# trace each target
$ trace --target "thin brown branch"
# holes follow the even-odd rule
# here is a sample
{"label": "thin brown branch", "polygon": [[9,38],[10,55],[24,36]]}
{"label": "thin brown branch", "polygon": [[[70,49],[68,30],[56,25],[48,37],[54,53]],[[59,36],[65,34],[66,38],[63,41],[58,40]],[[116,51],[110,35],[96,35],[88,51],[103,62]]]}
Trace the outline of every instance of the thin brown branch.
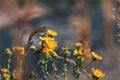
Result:
{"label": "thin brown branch", "polygon": [[47,25],[43,25],[39,27],[32,31],[29,36],[28,41],[26,48],[26,52],[31,45],[32,45],[32,41],[31,41],[34,35],[43,30]]}

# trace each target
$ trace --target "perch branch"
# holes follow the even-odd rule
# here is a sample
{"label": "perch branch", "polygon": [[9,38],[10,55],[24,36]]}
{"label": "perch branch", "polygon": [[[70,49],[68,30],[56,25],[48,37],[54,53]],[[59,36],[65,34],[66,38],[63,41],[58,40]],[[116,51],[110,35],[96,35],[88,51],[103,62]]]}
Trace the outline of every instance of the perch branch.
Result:
{"label": "perch branch", "polygon": [[28,41],[26,48],[26,52],[30,46],[31,46],[33,42],[32,39],[34,35],[43,30],[46,26],[47,25],[43,25],[39,27],[32,31],[29,36]]}

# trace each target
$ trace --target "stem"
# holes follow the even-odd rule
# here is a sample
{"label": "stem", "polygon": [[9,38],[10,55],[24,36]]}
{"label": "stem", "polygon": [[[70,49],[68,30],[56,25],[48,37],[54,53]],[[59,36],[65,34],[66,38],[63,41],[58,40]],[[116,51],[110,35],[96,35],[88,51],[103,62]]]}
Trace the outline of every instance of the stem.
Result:
{"label": "stem", "polygon": [[44,79],[42,80],[51,80],[50,77],[49,72],[47,70],[47,63],[43,58],[42,67],[43,67]]}
{"label": "stem", "polygon": [[56,65],[55,67],[55,62],[54,60],[52,64],[53,69],[52,73],[53,71],[52,76],[52,80],[55,80],[55,75],[56,75],[55,71]]}
{"label": "stem", "polygon": [[7,64],[8,69],[10,69],[10,67],[11,59],[9,58],[8,57]]}
{"label": "stem", "polygon": [[67,60],[66,62],[67,58],[65,58],[63,68],[63,80],[68,80],[67,73],[67,62],[66,64]]}

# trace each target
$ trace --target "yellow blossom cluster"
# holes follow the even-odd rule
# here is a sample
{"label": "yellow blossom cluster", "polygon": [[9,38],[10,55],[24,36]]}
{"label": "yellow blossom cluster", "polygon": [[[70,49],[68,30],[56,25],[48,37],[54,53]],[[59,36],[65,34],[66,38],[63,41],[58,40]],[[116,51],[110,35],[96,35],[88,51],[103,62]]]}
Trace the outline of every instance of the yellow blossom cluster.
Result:
{"label": "yellow blossom cluster", "polygon": [[61,50],[64,51],[69,50],[69,48],[67,47],[62,47]]}
{"label": "yellow blossom cluster", "polygon": [[85,57],[84,57],[82,44],[80,42],[76,42],[78,43],[75,43],[75,47],[76,47],[73,53],[73,54],[75,57],[83,62],[85,61]]}
{"label": "yellow blossom cluster", "polygon": [[4,80],[5,79],[8,79],[9,77],[9,73],[8,75],[9,70],[6,68],[2,68],[1,71],[3,75]]}
{"label": "yellow blossom cluster", "polygon": [[46,41],[46,46],[50,49],[54,50],[57,46],[57,43],[54,41],[48,41],[47,43]]}
{"label": "yellow blossom cluster", "polygon": [[42,48],[42,52],[46,53],[47,54],[54,54],[52,55],[57,56],[57,52],[56,54],[55,50],[57,46],[57,42],[56,42],[54,37],[57,36],[57,32],[56,32],[52,30],[47,30],[44,35],[42,35],[38,38],[42,41],[40,42],[39,43],[39,44]]}
{"label": "yellow blossom cluster", "polygon": [[77,56],[75,55],[79,56],[83,55],[83,48],[79,48],[81,49],[76,49],[74,50],[73,55],[74,55]]}

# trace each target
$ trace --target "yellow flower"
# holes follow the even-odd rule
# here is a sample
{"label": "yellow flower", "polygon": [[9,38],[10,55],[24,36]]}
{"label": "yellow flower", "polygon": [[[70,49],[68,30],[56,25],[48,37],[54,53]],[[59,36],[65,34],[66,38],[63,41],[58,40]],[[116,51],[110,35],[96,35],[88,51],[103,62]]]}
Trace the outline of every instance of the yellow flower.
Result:
{"label": "yellow flower", "polygon": [[17,53],[21,53],[19,54],[23,55],[25,54],[25,48],[23,47],[15,46],[17,47],[13,47],[13,52]]}
{"label": "yellow flower", "polygon": [[75,49],[73,53],[73,55],[82,55],[83,54],[82,50],[84,49],[78,49],[80,50]]}
{"label": "yellow flower", "polygon": [[32,45],[30,47],[31,50],[36,51],[37,50],[36,46]]}
{"label": "yellow flower", "polygon": [[69,48],[67,47],[65,47],[65,50],[69,50]]}
{"label": "yellow flower", "polygon": [[92,52],[92,57],[97,60],[102,60],[103,58],[99,55],[94,52]]}
{"label": "yellow flower", "polygon": [[9,71],[7,68],[3,68],[2,67],[1,72],[5,73]]}
{"label": "yellow flower", "polygon": [[6,48],[6,52],[9,52],[10,50],[10,48]]}
{"label": "yellow flower", "polygon": [[50,49],[54,50],[57,46],[57,43],[54,41],[50,41],[45,44],[47,44],[46,47],[47,45]]}
{"label": "yellow flower", "polygon": [[48,29],[45,33],[50,36],[57,36],[57,32],[49,29],[49,31]]}
{"label": "yellow flower", "polygon": [[64,51],[65,51],[65,47],[62,47],[61,50]]}
{"label": "yellow flower", "polygon": [[3,76],[5,79],[9,78],[9,75],[5,73],[4,75],[3,73]]}
{"label": "yellow flower", "polygon": [[62,47],[61,49],[62,51],[69,50],[69,48],[67,47]]}
{"label": "yellow flower", "polygon": [[5,53],[5,54],[10,55],[12,55],[12,50],[11,52],[10,48],[6,48]]}
{"label": "yellow flower", "polygon": [[54,38],[48,37],[44,37],[40,36],[39,39],[45,41],[50,41],[56,39]]}
{"label": "yellow flower", "polygon": [[49,54],[51,50],[49,48],[45,47],[45,49],[44,47],[42,51],[47,54]]}
{"label": "yellow flower", "polygon": [[76,48],[73,53],[73,55],[78,55],[78,50]]}
{"label": "yellow flower", "polygon": [[83,45],[79,42],[78,42],[76,43],[75,44],[76,47],[81,47]]}
{"label": "yellow flower", "polygon": [[105,74],[99,69],[92,68],[92,71],[93,75],[97,77],[97,78],[101,78],[105,77]]}
{"label": "yellow flower", "polygon": [[82,48],[78,50],[80,52],[77,54],[82,55],[83,55],[83,48]]}

